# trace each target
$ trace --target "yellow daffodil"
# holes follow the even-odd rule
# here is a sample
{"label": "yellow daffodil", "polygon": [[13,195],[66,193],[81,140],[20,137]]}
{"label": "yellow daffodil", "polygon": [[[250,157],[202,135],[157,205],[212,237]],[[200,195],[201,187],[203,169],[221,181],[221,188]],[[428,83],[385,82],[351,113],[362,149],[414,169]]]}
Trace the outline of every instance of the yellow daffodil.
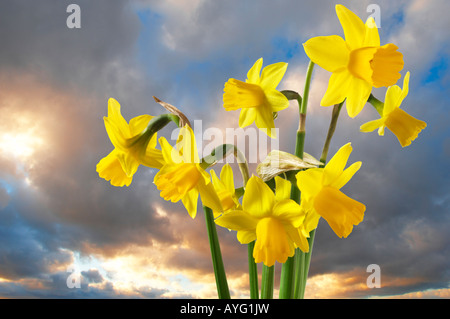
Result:
{"label": "yellow daffodil", "polygon": [[304,219],[304,214],[299,204],[289,198],[290,194],[291,183],[279,177],[275,177],[276,185],[275,195],[268,185],[263,182],[262,179],[256,176],[252,176],[248,182],[245,191],[242,204],[242,209],[229,211],[216,219],[216,223],[221,226],[233,230],[237,230],[237,238],[241,244],[247,244],[256,240],[253,252],[253,256],[256,263],[262,262],[267,266],[272,266],[276,261],[283,263],[290,257],[294,255],[295,249],[297,246],[305,249],[304,244],[305,240],[301,238],[301,234],[298,229],[301,225]]}
{"label": "yellow daffodil", "polygon": [[351,232],[354,225],[358,225],[363,219],[365,210],[365,205],[347,196],[339,190],[344,186],[360,168],[361,162],[354,163],[344,170],[352,149],[350,142],[339,149],[338,151],[324,168],[313,168],[297,173],[297,183],[301,193],[302,206],[307,210],[312,210],[325,219],[333,230],[340,238],[348,236]]}
{"label": "yellow daffodil", "polygon": [[386,92],[382,118],[368,122],[362,125],[360,129],[363,132],[371,132],[378,128],[378,135],[383,136],[386,127],[396,135],[402,147],[410,145],[413,140],[417,138],[421,130],[425,128],[427,124],[423,121],[417,119],[407,113],[403,110],[399,108],[402,102],[407,95],[409,90],[409,83],[410,73],[408,72],[405,76],[403,85],[403,89],[396,85],[389,87]]}
{"label": "yellow daffodil", "polygon": [[[221,202],[222,206],[224,212],[234,209],[240,209],[241,207],[238,198],[235,193],[235,189],[233,173],[231,166],[229,164],[225,164],[222,168],[220,175],[220,180],[213,169],[210,172],[214,188]],[[214,215],[217,217],[219,212],[214,211]]]}
{"label": "yellow daffodil", "polygon": [[161,151],[156,149],[157,138],[156,133],[151,135],[147,128],[147,126],[153,117],[149,115],[143,115],[130,119],[129,125],[121,114],[120,105],[116,100],[111,98],[108,103],[108,116],[104,118],[105,126],[109,137],[115,148],[112,152],[97,163],[96,169],[100,177],[109,181],[114,186],[130,186],[132,179],[140,164],[154,168],[161,168],[164,162]]}
{"label": "yellow daffodil", "polygon": [[222,208],[220,200],[211,182],[209,174],[200,166],[196,143],[194,134],[189,125],[185,125],[180,131],[175,148],[173,148],[163,136],[159,139],[165,164],[156,175],[154,179],[157,189],[161,191],[160,195],[166,200],[173,202],[177,202],[181,200],[191,217],[196,218],[198,197],[200,193],[202,204],[217,212],[221,212]]}
{"label": "yellow daffodil", "polygon": [[368,99],[373,87],[387,87],[395,84],[401,76],[399,72],[404,66],[403,55],[397,51],[398,47],[391,43],[381,46],[379,35],[374,19],[370,16],[365,25],[359,17],[342,5],[336,5],[336,12],[344,31],[345,39],[336,35],[315,37],[304,43],[305,52],[312,61],[332,73],[328,85],[327,91],[321,101],[321,106],[329,106],[341,103],[346,98],[347,111],[349,116],[353,118],[360,113]]}
{"label": "yellow daffodil", "polygon": [[283,110],[289,106],[289,101],[282,93],[276,90],[276,88],[287,70],[287,63],[281,62],[266,66],[261,72],[263,61],[261,57],[247,73],[247,78],[245,82],[231,78],[225,83],[223,96],[224,108],[229,111],[241,109],[239,120],[239,126],[243,128],[255,122],[256,126],[272,138],[276,137],[273,113]]}

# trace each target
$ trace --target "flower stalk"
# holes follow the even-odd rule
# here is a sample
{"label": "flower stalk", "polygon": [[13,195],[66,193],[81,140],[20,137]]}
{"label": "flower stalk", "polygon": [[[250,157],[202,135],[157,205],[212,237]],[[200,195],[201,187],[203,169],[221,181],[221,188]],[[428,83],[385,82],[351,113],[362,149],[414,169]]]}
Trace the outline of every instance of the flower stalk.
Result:
{"label": "flower stalk", "polygon": [[[303,95],[303,98],[298,99],[299,105],[299,125],[296,137],[295,155],[301,159],[303,159],[304,147],[306,128],[306,120],[307,108],[309,97],[310,84],[311,82],[314,65],[314,63],[310,60],[307,70]],[[297,248],[293,257],[289,257],[287,261],[283,264],[281,272],[280,290],[279,299],[290,299],[294,296],[295,288],[295,271],[300,265],[295,262],[300,258],[295,256],[299,254],[304,254]],[[290,198],[300,204],[300,191],[296,185],[292,184]]]}
{"label": "flower stalk", "polygon": [[214,221],[213,211],[209,207],[203,206],[203,211],[204,209],[207,230],[210,247],[213,266],[216,282],[217,291],[219,299],[230,299],[230,295],[223,261],[220,246],[216,228]]}
{"label": "flower stalk", "polygon": [[274,271],[275,265],[268,267],[270,266],[263,265],[262,273],[261,294],[261,299],[273,299],[274,279]]}
{"label": "flower stalk", "polygon": [[383,116],[384,103],[376,98],[376,97],[372,95],[374,94],[370,94],[370,95],[367,101],[368,102],[375,108],[380,115],[381,116]]}

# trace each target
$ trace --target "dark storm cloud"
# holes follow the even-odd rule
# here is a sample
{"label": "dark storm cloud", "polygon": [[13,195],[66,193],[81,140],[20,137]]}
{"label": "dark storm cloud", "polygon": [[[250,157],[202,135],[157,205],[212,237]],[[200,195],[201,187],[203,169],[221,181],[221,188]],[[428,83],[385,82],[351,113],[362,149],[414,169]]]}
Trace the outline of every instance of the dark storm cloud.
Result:
{"label": "dark storm cloud", "polygon": [[33,72],[37,72],[42,76],[49,76],[57,84],[81,86],[86,83],[85,89],[99,88],[95,84],[108,65],[133,54],[133,47],[138,35],[139,27],[139,22],[132,13],[131,9],[126,1],[76,1],[81,9],[81,29],[69,29],[66,24],[66,20],[70,14],[65,11],[72,1],[26,1],[22,0],[14,1],[7,0],[0,3],[0,37],[2,44],[2,51],[0,55],[0,68],[4,70]]}

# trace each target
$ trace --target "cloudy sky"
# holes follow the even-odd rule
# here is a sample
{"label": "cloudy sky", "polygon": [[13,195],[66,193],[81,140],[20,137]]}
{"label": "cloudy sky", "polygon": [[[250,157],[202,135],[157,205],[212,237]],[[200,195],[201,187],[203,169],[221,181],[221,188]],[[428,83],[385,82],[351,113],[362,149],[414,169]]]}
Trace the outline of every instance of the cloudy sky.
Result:
{"label": "cloudy sky", "polygon": [[[278,88],[302,92],[308,60],[301,46],[310,37],[343,33],[335,13],[335,1],[299,1],[133,0],[127,1],[3,0],[0,6],[0,297],[55,298],[217,298],[203,214],[192,220],[181,205],[164,202],[153,183],[154,169],[140,167],[130,187],[116,188],[97,176],[95,165],[113,149],[103,124],[108,98],[113,97],[122,104],[122,113],[127,120],[142,114],[159,115],[165,111],[151,99],[153,95],[182,109],[191,121],[203,120],[198,140],[208,128],[226,129],[237,126],[238,112],[224,112],[222,105],[223,84],[231,77],[244,80],[247,70],[262,56],[265,65],[282,61],[290,63],[285,76]],[[390,131],[383,136],[359,133],[359,125],[376,118],[376,112],[368,104],[359,116],[351,120],[343,111],[329,153],[350,141],[354,147],[349,162],[362,161],[363,167],[345,187],[345,193],[367,205],[365,219],[347,239],[339,239],[324,221],[317,229],[306,298],[419,298],[450,297],[450,194],[450,127],[450,112],[445,97],[449,95],[450,5],[447,0],[379,1],[381,27],[379,31],[382,44],[394,42],[404,55],[405,66],[401,73],[411,72],[410,93],[401,107],[429,125],[410,146],[403,149]],[[313,76],[307,122],[306,151],[319,158],[332,109],[318,106],[330,74],[316,66]],[[234,233],[218,229],[232,297],[248,298],[247,249],[239,244]],[[296,106],[293,102],[288,109],[280,113],[276,123],[281,129],[277,142],[281,150],[292,152],[298,119]],[[81,7],[81,29],[71,29],[66,26],[67,6],[75,2]],[[381,270],[381,288],[368,288],[366,284],[369,264],[378,264]],[[366,9],[371,1],[341,1],[364,20],[370,15]],[[384,90],[378,88],[373,94],[384,100]],[[172,126],[161,131],[170,141]]]}

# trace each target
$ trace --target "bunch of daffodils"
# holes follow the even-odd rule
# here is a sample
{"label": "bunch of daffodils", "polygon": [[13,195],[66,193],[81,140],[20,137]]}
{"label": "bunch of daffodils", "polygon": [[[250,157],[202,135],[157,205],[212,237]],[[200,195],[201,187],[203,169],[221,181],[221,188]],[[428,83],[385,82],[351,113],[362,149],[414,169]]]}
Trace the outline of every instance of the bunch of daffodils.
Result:
{"label": "bunch of daffodils", "polygon": [[[336,5],[336,13],[343,29],[344,38],[337,35],[320,36],[309,39],[302,45],[310,61],[306,75],[303,96],[292,90],[278,91],[277,87],[287,72],[288,63],[280,62],[263,67],[263,58],[258,59],[247,73],[247,78],[242,80],[231,78],[225,83],[223,91],[223,108],[227,111],[240,111],[238,125],[244,127],[254,124],[271,138],[276,138],[276,114],[289,107],[290,99],[299,102],[299,125],[294,153],[274,149],[257,167],[256,174],[251,175],[244,155],[235,145],[223,144],[206,157],[200,159],[194,134],[187,116],[174,106],[155,98],[156,102],[164,106],[171,113],[158,115],[140,115],[127,122],[121,114],[120,104],[112,98],[108,103],[108,116],[104,118],[105,129],[113,146],[113,150],[96,165],[100,177],[119,187],[130,185],[140,165],[157,170],[153,182],[162,199],[175,203],[181,202],[192,219],[197,217],[199,198],[203,208],[219,298],[231,298],[229,290],[216,225],[235,232],[238,242],[248,246],[249,290],[250,298],[273,298],[274,266],[281,263],[279,298],[304,298],[305,289],[315,234],[321,217],[338,237],[346,239],[363,220],[366,209],[364,204],[344,193],[341,188],[348,183],[361,167],[362,163],[358,161],[346,167],[353,148],[350,142],[344,145],[328,160],[328,151],[341,109],[345,103],[348,116],[354,119],[369,102],[381,116],[360,126],[361,132],[371,132],[377,129],[380,136],[388,129],[396,136],[402,147],[410,145],[427,125],[400,108],[408,94],[410,71],[404,76],[402,89],[397,85],[404,63],[402,54],[396,45],[391,43],[382,45],[375,21],[371,17],[364,23],[359,17],[342,5]],[[330,124],[320,160],[303,151],[305,142],[305,127],[309,90],[315,64],[331,73],[326,91],[321,101],[321,106],[333,106]],[[218,174],[214,171],[213,165],[233,153],[238,160],[242,178],[240,188],[235,179],[232,166],[226,163]],[[157,138],[157,132],[171,122],[180,130],[174,146],[164,137]],[[386,87],[384,102],[374,97],[371,90]],[[257,263],[264,264],[260,288]]]}

